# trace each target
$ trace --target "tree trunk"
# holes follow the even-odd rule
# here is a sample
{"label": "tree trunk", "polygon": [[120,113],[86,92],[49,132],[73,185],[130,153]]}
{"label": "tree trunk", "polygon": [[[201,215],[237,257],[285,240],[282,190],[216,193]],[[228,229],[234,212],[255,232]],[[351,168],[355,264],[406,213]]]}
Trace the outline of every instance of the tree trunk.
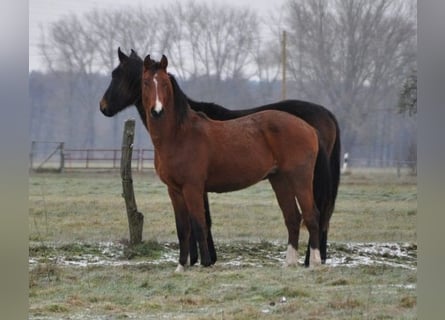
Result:
{"label": "tree trunk", "polygon": [[137,208],[134,195],[131,167],[133,144],[135,128],[135,119],[130,119],[125,122],[123,134],[121,164],[121,174],[123,190],[123,195],[125,202],[129,226],[130,240],[130,244],[133,245],[138,244],[142,242],[142,235],[144,218],[143,214],[137,211]]}

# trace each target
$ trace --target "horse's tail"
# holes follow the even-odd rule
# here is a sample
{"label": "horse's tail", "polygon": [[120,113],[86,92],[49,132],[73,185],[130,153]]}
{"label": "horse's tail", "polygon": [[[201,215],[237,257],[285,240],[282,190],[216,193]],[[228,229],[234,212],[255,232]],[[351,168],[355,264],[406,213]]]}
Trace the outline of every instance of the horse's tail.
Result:
{"label": "horse's tail", "polygon": [[332,213],[333,213],[339,186],[340,180],[341,148],[340,131],[339,126],[337,120],[333,114],[330,114],[332,119],[335,124],[336,132],[336,136],[331,154],[329,159],[331,178],[331,197],[330,206],[327,208],[328,212],[328,223]]}
{"label": "horse's tail", "polygon": [[332,199],[333,185],[331,171],[331,165],[326,150],[319,137],[319,150],[317,156],[314,173],[313,188],[314,200],[317,207],[320,213],[320,222],[319,226],[320,228],[320,232],[325,231],[329,222],[330,216],[332,212],[333,206]]}

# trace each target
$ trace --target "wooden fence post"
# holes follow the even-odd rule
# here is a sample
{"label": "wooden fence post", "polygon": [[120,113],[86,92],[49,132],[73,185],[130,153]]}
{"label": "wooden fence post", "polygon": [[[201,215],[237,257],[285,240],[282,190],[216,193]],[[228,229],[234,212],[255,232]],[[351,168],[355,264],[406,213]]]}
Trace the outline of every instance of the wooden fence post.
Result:
{"label": "wooden fence post", "polygon": [[64,142],[61,142],[60,145],[60,165],[59,172],[62,172],[64,169],[65,165],[65,161],[64,146]]}
{"label": "wooden fence post", "polygon": [[135,119],[130,119],[125,121],[122,146],[121,167],[120,166],[123,190],[123,195],[125,202],[129,226],[130,240],[130,244],[133,245],[138,244],[142,242],[142,235],[144,218],[143,214],[137,211],[137,208],[134,195],[131,167],[133,143],[135,128]]}
{"label": "wooden fence post", "polygon": [[32,141],[31,147],[30,158],[30,169],[34,169],[34,153],[36,141]]}

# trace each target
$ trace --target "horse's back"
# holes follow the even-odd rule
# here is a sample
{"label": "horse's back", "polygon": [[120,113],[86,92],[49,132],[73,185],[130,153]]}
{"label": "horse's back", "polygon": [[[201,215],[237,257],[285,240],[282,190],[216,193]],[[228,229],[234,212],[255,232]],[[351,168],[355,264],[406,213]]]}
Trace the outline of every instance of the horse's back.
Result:
{"label": "horse's back", "polygon": [[316,130],[305,121],[286,112],[274,110],[265,110],[251,115],[262,129],[263,133],[275,139],[282,138],[288,138],[293,140],[292,143],[296,143],[298,142],[312,144],[318,140]]}
{"label": "horse's back", "polygon": [[233,111],[233,112],[238,114],[242,113],[247,114],[246,112],[253,113],[268,110],[274,110],[286,112],[302,119],[313,127],[317,128],[321,139],[325,145],[328,154],[331,154],[338,132],[337,120],[331,111],[321,105],[307,101],[297,100],[284,100],[247,110]]}
{"label": "horse's back", "polygon": [[[315,129],[302,119],[281,111],[271,110],[260,112],[254,115],[258,120],[263,130],[263,134],[275,156],[277,163],[281,166],[281,170],[285,170],[314,163],[319,149],[317,133]],[[298,152],[290,152],[294,150],[298,150]]]}
{"label": "horse's back", "polygon": [[286,112],[275,110],[265,110],[259,112],[231,120],[219,121],[209,120],[214,131],[212,135],[215,139],[213,141],[219,141],[220,144],[229,144],[242,145],[244,149],[248,145],[265,146],[270,147],[271,143],[275,144],[279,143],[284,144],[283,148],[287,151],[286,144],[289,148],[297,147],[301,147],[318,152],[318,139],[316,130],[305,121]]}

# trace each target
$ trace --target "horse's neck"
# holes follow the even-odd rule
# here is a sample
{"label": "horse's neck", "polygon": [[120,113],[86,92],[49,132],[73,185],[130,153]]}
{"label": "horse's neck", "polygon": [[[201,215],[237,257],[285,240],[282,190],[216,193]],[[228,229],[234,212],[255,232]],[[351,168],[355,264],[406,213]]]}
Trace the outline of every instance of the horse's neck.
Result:
{"label": "horse's neck", "polygon": [[145,109],[144,109],[141,96],[139,96],[135,103],[134,103],[136,107],[142,122],[143,122],[144,126],[148,129],[148,127],[147,122]]}
{"label": "horse's neck", "polygon": [[158,119],[155,119],[151,117],[148,117],[148,125],[147,127],[152,140],[154,147],[161,155],[169,150],[174,150],[178,144],[181,144],[182,138],[187,131],[188,118],[184,123],[178,126],[174,113],[173,112],[170,114],[165,114]]}
{"label": "horse's neck", "polygon": [[[147,115],[149,131],[154,145],[160,153],[164,150],[174,150],[178,146],[180,147],[182,143],[190,133],[190,129],[194,126],[192,123],[197,120],[199,121],[202,118],[198,116],[191,110],[189,98],[182,92],[173,76],[171,76],[171,81],[173,92],[169,105],[164,106],[164,113],[158,120]],[[192,119],[198,117],[199,119]]]}
{"label": "horse's neck", "polygon": [[181,144],[181,139],[177,139],[178,135],[177,134],[177,130],[171,130],[171,128],[166,127],[161,124],[157,123],[158,124],[149,124],[148,129],[156,154],[157,153],[162,157],[167,154],[169,154],[177,148],[178,144]]}

